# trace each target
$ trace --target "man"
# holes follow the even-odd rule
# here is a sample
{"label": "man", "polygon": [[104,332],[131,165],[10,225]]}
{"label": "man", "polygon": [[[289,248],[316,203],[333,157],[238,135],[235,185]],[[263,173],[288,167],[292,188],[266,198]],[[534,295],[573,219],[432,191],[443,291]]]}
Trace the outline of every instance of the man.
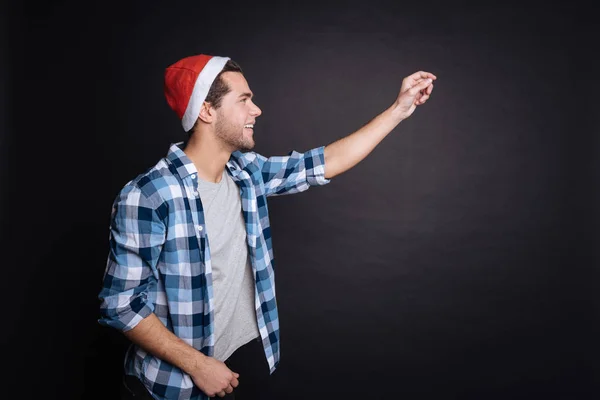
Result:
{"label": "man", "polygon": [[329,145],[301,153],[293,151],[286,156],[268,158],[251,151],[254,146],[254,126],[262,110],[252,101],[253,95],[239,65],[226,57],[196,55],[182,59],[166,69],[164,89],[168,104],[176,112],[189,136],[186,143],[172,144],[167,155],[154,166],[125,185],[114,202],[110,230],[110,250],[102,289],[98,297],[102,300],[100,323],[121,330],[132,343],[125,357],[124,398],[203,399],[216,396],[240,399],[258,398],[268,387],[268,378],[279,363],[279,328],[274,284],[273,255],[266,197],[301,192],[314,185],[324,185],[333,177],[351,168],[367,156],[382,139],[431,95],[435,75],[419,71],[404,79],[398,96],[390,107],[356,132]]}

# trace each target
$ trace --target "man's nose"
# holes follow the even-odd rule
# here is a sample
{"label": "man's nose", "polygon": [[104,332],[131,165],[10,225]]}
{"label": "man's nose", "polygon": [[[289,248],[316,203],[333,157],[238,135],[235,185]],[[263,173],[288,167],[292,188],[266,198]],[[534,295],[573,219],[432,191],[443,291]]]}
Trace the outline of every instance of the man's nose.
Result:
{"label": "man's nose", "polygon": [[262,111],[255,103],[254,106],[253,114],[258,117],[259,116],[262,114]]}

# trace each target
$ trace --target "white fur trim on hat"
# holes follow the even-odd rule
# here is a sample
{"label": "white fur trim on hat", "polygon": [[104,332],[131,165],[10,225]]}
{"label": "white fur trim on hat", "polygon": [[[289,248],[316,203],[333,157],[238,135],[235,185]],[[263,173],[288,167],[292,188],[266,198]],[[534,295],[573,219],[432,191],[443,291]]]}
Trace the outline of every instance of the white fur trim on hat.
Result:
{"label": "white fur trim on hat", "polygon": [[207,63],[197,77],[192,93],[185,112],[182,118],[183,129],[187,132],[193,127],[199,115],[202,105],[205,100],[211,86],[214,80],[224,67],[227,62],[230,58],[226,57],[213,56]]}

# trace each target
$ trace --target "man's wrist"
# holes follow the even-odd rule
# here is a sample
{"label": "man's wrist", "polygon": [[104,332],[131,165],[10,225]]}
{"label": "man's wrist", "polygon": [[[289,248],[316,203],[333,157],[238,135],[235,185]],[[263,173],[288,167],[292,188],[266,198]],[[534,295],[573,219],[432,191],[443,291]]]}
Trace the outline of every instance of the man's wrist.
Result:
{"label": "man's wrist", "polygon": [[170,353],[171,357],[165,361],[170,362],[186,373],[190,375],[198,373],[198,371],[202,370],[206,364],[208,357],[200,351],[185,343],[179,339],[179,345],[177,349],[173,349]]}
{"label": "man's wrist", "polygon": [[183,368],[182,368],[187,374],[192,375],[201,371],[203,371],[207,364],[207,361],[209,357],[205,355],[200,351],[196,351],[193,357],[192,362],[187,365]]}
{"label": "man's wrist", "polygon": [[406,117],[404,111],[396,101],[395,101],[389,109],[390,113],[397,122],[398,123],[399,123],[405,119],[406,119]]}

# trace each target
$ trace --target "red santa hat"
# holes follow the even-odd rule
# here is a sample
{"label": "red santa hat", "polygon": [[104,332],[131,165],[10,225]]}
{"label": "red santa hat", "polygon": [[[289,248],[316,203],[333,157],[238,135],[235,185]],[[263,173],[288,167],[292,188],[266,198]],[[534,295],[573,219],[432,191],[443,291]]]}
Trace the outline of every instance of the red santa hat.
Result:
{"label": "red santa hat", "polygon": [[230,57],[223,57],[201,54],[184,58],[166,68],[164,80],[164,91],[168,104],[182,121],[183,129],[187,132],[193,127],[199,115],[203,103],[213,82],[222,70]]}

